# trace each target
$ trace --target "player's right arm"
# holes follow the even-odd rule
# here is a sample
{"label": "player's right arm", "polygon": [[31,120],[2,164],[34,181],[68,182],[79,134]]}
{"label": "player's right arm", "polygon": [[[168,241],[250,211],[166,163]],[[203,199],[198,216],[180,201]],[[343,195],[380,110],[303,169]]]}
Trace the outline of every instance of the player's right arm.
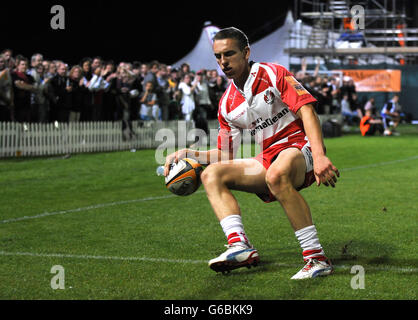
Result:
{"label": "player's right arm", "polygon": [[230,123],[225,117],[222,111],[222,101],[225,95],[221,98],[218,115],[219,127],[217,146],[217,148],[205,151],[199,151],[191,149],[182,149],[167,156],[165,164],[165,169],[164,173],[166,177],[169,172],[171,163],[176,163],[180,160],[186,158],[190,158],[194,159],[203,165],[208,165],[212,163],[234,159],[236,151],[241,143],[241,131]]}
{"label": "player's right arm", "polygon": [[208,165],[215,162],[231,160],[233,159],[235,154],[234,151],[234,147],[240,140],[239,130],[227,124],[222,115],[218,115],[218,118],[220,125],[218,136],[218,148],[205,151],[201,151],[185,148],[171,154],[166,158],[164,174],[167,176],[169,172],[171,163],[176,163],[180,160],[186,158],[190,158],[194,159],[203,165]]}
{"label": "player's right arm", "polygon": [[233,159],[233,153],[230,151],[224,151],[217,149],[213,149],[205,151],[200,151],[186,148],[177,151],[167,156],[164,168],[164,175],[167,176],[169,172],[171,163],[176,163],[180,160],[186,158],[190,158],[194,159],[203,165],[209,165],[209,164],[221,161],[229,160]]}

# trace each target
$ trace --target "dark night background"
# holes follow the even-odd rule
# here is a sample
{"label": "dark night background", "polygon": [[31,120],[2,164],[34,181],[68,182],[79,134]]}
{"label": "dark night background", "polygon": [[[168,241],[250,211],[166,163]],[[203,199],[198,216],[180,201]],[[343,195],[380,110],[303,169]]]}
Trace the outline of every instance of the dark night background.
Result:
{"label": "dark night background", "polygon": [[[247,33],[251,42],[258,40],[281,25],[285,18],[288,8],[293,9],[293,1],[277,1],[273,4],[238,1],[147,1],[128,1],[124,0],[114,1],[88,0],[84,1],[54,1],[12,2],[2,3],[0,24],[1,30],[0,50],[7,48],[13,49],[14,55],[21,54],[29,58],[35,52],[43,53],[45,59],[60,59],[70,64],[77,64],[84,56],[92,57],[98,55],[116,61],[134,61],[149,62],[154,59],[168,64],[176,62],[191,51],[199,38],[204,22],[208,20],[219,27],[235,26]],[[51,19],[54,15],[50,13],[51,7],[58,4],[65,8],[65,30],[52,30],[50,26]]]}

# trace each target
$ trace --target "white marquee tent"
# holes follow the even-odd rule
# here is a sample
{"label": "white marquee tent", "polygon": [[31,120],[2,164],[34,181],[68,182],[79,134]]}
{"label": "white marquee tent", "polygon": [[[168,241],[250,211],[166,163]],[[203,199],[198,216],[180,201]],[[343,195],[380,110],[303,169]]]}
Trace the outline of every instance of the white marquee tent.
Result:
{"label": "white marquee tent", "polygon": [[[289,56],[283,50],[288,47],[289,39],[289,34],[294,26],[294,23],[291,11],[289,11],[284,24],[266,37],[254,43],[250,44],[251,50],[251,55],[250,59],[254,61],[267,62],[273,62],[281,64],[287,68],[289,64]],[[196,71],[200,69],[219,69],[212,52],[213,36],[221,29],[208,23],[207,23],[203,29],[200,37],[196,45],[192,51],[173,65],[174,67],[179,68],[182,63],[186,62],[190,65],[191,69]]]}
{"label": "white marquee tent", "polygon": [[294,27],[295,23],[293,19],[291,11],[289,11],[283,25],[271,33],[260,40],[250,44],[251,52],[251,60],[258,62],[268,62],[277,63],[282,65],[287,68],[289,68],[289,55],[283,51],[289,47],[290,40],[289,39],[290,33]]}
{"label": "white marquee tent", "polygon": [[219,70],[218,65],[214,56],[212,46],[213,42],[213,38],[220,29],[217,27],[210,24],[210,22],[206,22],[199,39],[197,43],[191,52],[177,62],[172,65],[174,67],[179,68],[184,62],[190,65],[191,70],[197,71],[201,69],[206,69],[210,70],[215,69]]}

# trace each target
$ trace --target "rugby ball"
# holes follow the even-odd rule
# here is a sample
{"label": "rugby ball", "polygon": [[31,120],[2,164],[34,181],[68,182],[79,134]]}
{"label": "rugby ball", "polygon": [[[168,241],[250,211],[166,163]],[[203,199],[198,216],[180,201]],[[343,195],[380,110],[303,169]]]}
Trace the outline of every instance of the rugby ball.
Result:
{"label": "rugby ball", "polygon": [[179,196],[185,196],[189,195],[193,193],[199,188],[201,184],[200,175],[204,168],[195,160],[189,158],[185,158],[172,165],[170,169],[169,173],[165,179],[166,186],[168,190],[175,194]]}

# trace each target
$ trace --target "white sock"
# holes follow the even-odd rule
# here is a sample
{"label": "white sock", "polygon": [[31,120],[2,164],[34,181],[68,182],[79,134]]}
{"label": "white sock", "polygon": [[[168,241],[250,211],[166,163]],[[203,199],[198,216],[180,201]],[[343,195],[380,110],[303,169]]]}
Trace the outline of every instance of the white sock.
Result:
{"label": "white sock", "polygon": [[314,225],[312,225],[296,231],[295,234],[298,240],[303,251],[303,257],[305,261],[308,259],[313,259],[324,260],[326,259],[325,254],[319,241],[316,228]]}
{"label": "white sock", "polygon": [[241,215],[230,215],[221,220],[220,223],[223,230],[228,241],[228,244],[231,244],[239,242],[249,245],[249,241],[246,236],[245,234],[244,227],[242,221]]}

